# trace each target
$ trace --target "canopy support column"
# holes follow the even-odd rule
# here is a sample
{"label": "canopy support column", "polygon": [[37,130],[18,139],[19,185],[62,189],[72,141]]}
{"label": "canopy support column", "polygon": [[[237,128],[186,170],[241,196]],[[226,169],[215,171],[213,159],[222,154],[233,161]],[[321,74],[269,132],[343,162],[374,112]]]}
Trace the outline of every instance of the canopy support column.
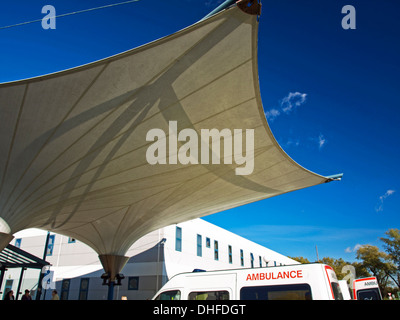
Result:
{"label": "canopy support column", "polygon": [[125,277],[120,273],[123,268],[129,259],[129,257],[122,256],[116,255],[99,255],[99,258],[103,266],[105,273],[101,277],[103,280],[103,285],[108,285],[108,300],[113,300],[114,288],[115,285],[121,285],[121,280]]}

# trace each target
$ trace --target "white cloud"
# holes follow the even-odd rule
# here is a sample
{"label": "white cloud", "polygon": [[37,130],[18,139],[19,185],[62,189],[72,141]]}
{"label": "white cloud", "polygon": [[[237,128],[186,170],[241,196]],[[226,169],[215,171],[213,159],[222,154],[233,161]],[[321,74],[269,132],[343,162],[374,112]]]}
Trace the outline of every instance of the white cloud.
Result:
{"label": "white cloud", "polygon": [[324,136],[321,134],[320,134],[318,138],[318,142],[319,148],[320,149],[326,144],[326,140]]}
{"label": "white cloud", "polygon": [[349,247],[345,249],[345,252],[348,253],[356,252],[362,245],[358,244],[356,244],[353,248]]}
{"label": "white cloud", "polygon": [[288,96],[287,96],[281,100],[281,105],[282,111],[286,113],[287,114],[291,112],[294,109],[300,106],[305,103],[307,95],[308,94],[297,92],[294,93],[290,92]]}
{"label": "white cloud", "polygon": [[269,121],[273,121],[274,119],[280,115],[280,111],[276,109],[272,109],[270,110],[265,112],[265,114],[266,116]]}
{"label": "white cloud", "polygon": [[309,139],[313,144],[317,144],[320,151],[325,145],[326,145],[327,141],[324,135],[320,133],[318,137],[310,137]]}
{"label": "white cloud", "polygon": [[[287,96],[280,100],[279,107],[275,107],[265,111],[265,115],[268,121],[271,122],[275,120],[279,116],[283,114],[288,114],[305,103],[307,99],[307,94],[298,92],[289,92]],[[323,134],[320,134],[317,138],[313,137],[307,138],[314,143],[317,143],[319,149],[321,150],[326,144],[327,140]],[[288,146],[299,146],[300,142],[298,138],[294,139],[289,137],[287,143],[282,144]]]}
{"label": "white cloud", "polygon": [[281,111],[285,113],[285,114],[289,114],[291,111],[305,103],[307,95],[308,94],[297,92],[290,92],[289,94],[280,101],[280,105],[279,109],[277,108],[273,108],[265,112],[265,114],[268,120],[271,121],[275,120],[280,114],[281,116]]}
{"label": "white cloud", "polygon": [[395,190],[393,190],[389,189],[384,195],[380,197],[380,199],[384,199],[391,195],[395,193]]}
{"label": "white cloud", "polygon": [[281,146],[288,147],[293,147],[291,146],[298,147],[300,144],[300,140],[297,138],[292,138],[290,137],[286,140],[278,140],[278,142]]}
{"label": "white cloud", "polygon": [[383,206],[384,202],[387,198],[395,193],[395,190],[390,189],[386,191],[384,195],[380,196],[379,199],[378,203],[375,209],[377,213],[378,212],[383,212]]}
{"label": "white cloud", "polygon": [[300,143],[299,139],[295,139],[289,138],[286,144],[288,146],[296,146],[296,147],[300,145]]}

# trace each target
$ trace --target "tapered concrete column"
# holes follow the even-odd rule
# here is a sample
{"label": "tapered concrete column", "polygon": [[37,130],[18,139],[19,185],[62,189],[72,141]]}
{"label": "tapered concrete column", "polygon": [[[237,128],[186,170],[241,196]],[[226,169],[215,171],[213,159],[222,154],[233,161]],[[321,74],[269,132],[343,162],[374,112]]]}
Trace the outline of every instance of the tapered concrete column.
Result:
{"label": "tapered concrete column", "polygon": [[102,264],[105,271],[105,272],[109,274],[109,278],[111,281],[115,281],[117,273],[118,274],[119,274],[129,259],[129,257],[122,256],[116,255],[99,255],[99,258]]}
{"label": "tapered concrete column", "polygon": [[105,273],[102,277],[105,282],[102,284],[106,284],[109,286],[108,291],[108,300],[113,300],[114,287],[116,280],[120,280],[121,278],[119,275],[125,265],[129,259],[129,257],[122,256],[116,255],[99,255],[99,258],[103,266]]}

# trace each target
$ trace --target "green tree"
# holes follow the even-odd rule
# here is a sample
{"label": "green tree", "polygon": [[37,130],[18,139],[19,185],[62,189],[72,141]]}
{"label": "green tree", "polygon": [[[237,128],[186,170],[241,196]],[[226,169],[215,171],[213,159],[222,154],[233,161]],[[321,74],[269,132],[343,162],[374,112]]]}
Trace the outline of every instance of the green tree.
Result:
{"label": "green tree", "polygon": [[363,278],[371,276],[371,275],[368,271],[364,264],[362,263],[357,262],[353,262],[352,264],[355,268],[356,278]]}
{"label": "green tree", "polygon": [[389,260],[389,257],[386,253],[379,251],[378,247],[369,245],[362,245],[357,251],[357,259],[362,260],[361,265],[363,267],[373,275],[377,278],[382,293],[384,293],[390,279],[389,277],[395,267]]}
{"label": "green tree", "polygon": [[336,275],[339,280],[343,279],[347,274],[346,272],[343,273],[342,271],[345,265],[350,265],[350,263],[343,260],[342,258],[336,259],[328,257],[324,257],[321,261],[321,262],[330,266],[334,269]]}
{"label": "green tree", "polygon": [[400,231],[397,229],[390,229],[385,233],[388,237],[386,238],[382,237],[381,239],[384,243],[384,248],[388,255],[388,259],[392,261],[395,267],[389,275],[400,289]]}
{"label": "green tree", "polygon": [[301,257],[289,257],[289,258],[301,263],[304,264],[310,263],[310,262],[307,258]]}

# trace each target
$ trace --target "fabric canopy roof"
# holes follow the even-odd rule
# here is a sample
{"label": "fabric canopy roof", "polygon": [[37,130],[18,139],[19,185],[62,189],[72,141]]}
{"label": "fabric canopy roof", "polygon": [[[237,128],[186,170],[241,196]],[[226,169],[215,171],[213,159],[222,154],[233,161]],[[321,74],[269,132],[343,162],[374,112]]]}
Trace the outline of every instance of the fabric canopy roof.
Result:
{"label": "fabric canopy roof", "polygon": [[[279,146],[271,133],[264,115],[259,90],[257,66],[257,16],[248,14],[234,6],[170,36],[112,57],[69,70],[25,80],[0,84],[0,232],[3,237],[3,248],[12,239],[7,236],[23,229],[37,227],[76,238],[92,247],[98,254],[123,256],[136,240],[155,229],[329,181],[331,179],[313,173],[296,164]],[[145,154],[154,142],[146,139],[148,132],[155,128],[163,130],[169,139],[170,124],[176,122],[178,132],[185,128],[194,129],[200,138],[202,129],[243,129],[243,147],[246,129],[254,130],[254,170],[249,174],[237,174],[238,163],[233,163],[165,164],[150,164]],[[185,142],[177,142],[178,150]]]}

